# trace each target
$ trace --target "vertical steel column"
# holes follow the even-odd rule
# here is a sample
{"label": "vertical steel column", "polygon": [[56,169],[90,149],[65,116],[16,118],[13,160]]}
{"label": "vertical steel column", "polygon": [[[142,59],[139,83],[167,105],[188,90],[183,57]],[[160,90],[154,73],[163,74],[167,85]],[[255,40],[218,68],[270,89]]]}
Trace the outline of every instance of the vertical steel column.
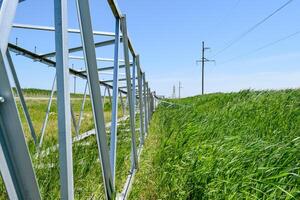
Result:
{"label": "vertical steel column", "polygon": [[10,32],[12,27],[11,28],[14,19],[17,7],[19,1],[17,0],[3,0],[0,9],[0,28],[1,36],[0,41],[1,39],[0,45],[0,49],[2,53],[3,58],[5,58],[5,54],[7,50],[8,43],[9,37]]}
{"label": "vertical steel column", "polygon": [[3,57],[6,54],[2,52],[0,54],[0,98],[1,96],[0,105],[0,170],[8,195],[10,199],[41,199],[40,197],[39,190],[26,142],[21,122],[16,104],[13,95],[10,83],[9,82],[9,77],[5,68],[5,63]]}
{"label": "vertical steel column", "polygon": [[151,90],[149,90],[150,92],[150,101],[151,113],[151,117],[152,119],[154,108],[154,103],[153,92],[152,94]]}
{"label": "vertical steel column", "polygon": [[146,82],[146,86],[147,90],[146,89],[147,95],[147,102],[148,116],[148,125],[150,122],[151,116],[150,101],[150,97],[149,86],[148,82]]}
{"label": "vertical steel column", "polygon": [[142,74],[140,64],[140,60],[139,55],[136,56],[137,68],[138,85],[139,99],[139,103],[140,119],[140,141],[142,146],[144,143],[144,123],[143,114],[144,116],[143,107],[143,102],[142,81]]}
{"label": "vertical steel column", "polygon": [[119,58],[119,54],[120,34],[120,19],[116,17],[115,32],[115,39],[114,56],[114,60],[113,81],[113,98],[112,111],[111,128],[110,149],[110,163],[112,170],[112,180],[113,188],[115,188],[116,161],[117,147],[117,128],[118,108],[118,93],[119,89],[118,85],[119,73],[119,61],[118,63]]}
{"label": "vertical steel column", "polygon": [[21,104],[22,107],[25,115],[26,120],[30,130],[31,135],[34,141],[35,145],[37,145],[37,140],[35,132],[30,115],[28,111],[25,99],[23,95],[21,87],[15,69],[11,56],[8,50],[7,50],[6,54],[8,62],[13,78],[16,88]]}
{"label": "vertical steel column", "polygon": [[138,167],[138,160],[136,147],[135,128],[135,123],[134,118],[135,120],[134,106],[134,102],[132,96],[132,88],[130,70],[129,50],[128,41],[127,28],[126,21],[126,17],[124,14],[121,19],[121,28],[123,35],[123,40],[125,64],[126,73],[127,91],[127,96],[129,104],[130,116],[130,122],[132,146],[133,164],[133,168],[131,169],[137,169]]}
{"label": "vertical steel column", "polygon": [[[136,110],[135,112],[136,108],[136,79],[135,81],[136,77],[136,59],[134,55],[133,57],[132,74],[132,89],[131,87],[132,91],[132,109],[134,114],[132,120],[134,122],[134,126],[135,128],[136,120],[136,115],[135,117]],[[136,168],[135,167],[134,158],[134,148],[131,148],[131,159],[132,169]],[[136,133],[134,128],[134,137],[136,137]]]}
{"label": "vertical steel column", "polygon": [[67,200],[68,199],[74,199],[73,169],[72,150],[71,118],[70,103],[69,78],[68,56],[69,52],[68,47],[68,23],[67,19],[68,15],[68,7],[67,0],[54,0],[55,31],[56,66],[57,88],[58,123],[59,139],[59,152],[60,172],[61,194],[61,199]]}
{"label": "vertical steel column", "polygon": [[84,109],[86,99],[87,93],[88,82],[87,81],[85,87],[84,91],[84,95],[83,100],[81,106],[80,113],[77,126],[76,131],[77,131],[76,135],[79,135],[80,131],[81,121],[82,123],[82,117]]}
{"label": "vertical steel column", "polygon": [[46,128],[48,121],[48,119],[51,107],[52,101],[54,94],[56,83],[56,75],[55,75],[52,86],[52,88],[50,96],[47,107],[46,114],[43,124],[41,131],[41,136],[39,142],[39,148],[43,147],[42,146],[44,136]]}
{"label": "vertical steel column", "polygon": [[142,74],[143,82],[143,92],[144,104],[145,116],[144,114],[145,126],[145,132],[147,136],[148,133],[148,111],[147,100],[148,102],[147,97],[147,90],[145,77],[145,73]]}
{"label": "vertical steel column", "polygon": [[[30,156],[24,135],[21,122],[18,111],[9,80],[9,76],[6,70],[4,58],[5,58],[7,49],[9,36],[16,9],[18,4],[18,0],[3,0],[0,11],[0,90],[0,172],[7,191],[8,197],[11,199],[41,199]],[[12,122],[14,123],[7,123]]]}
{"label": "vertical steel column", "polygon": [[[136,103],[136,59],[137,58],[133,57],[132,73],[132,91],[133,107],[134,111],[133,111],[135,114]],[[134,123],[135,121],[135,115],[134,116]]]}
{"label": "vertical steel column", "polygon": [[112,199],[114,195],[114,190],[112,182],[111,169],[109,157],[109,152],[107,142],[104,116],[102,99],[101,98],[101,93],[99,83],[99,77],[98,73],[95,48],[93,34],[90,11],[89,1],[85,0],[76,0],[77,5],[78,17],[81,33],[81,40],[82,40],[84,56],[85,60],[85,64],[87,68],[87,75],[92,103],[95,127],[95,132],[96,132],[99,155],[101,163],[103,179],[104,186],[107,199]]}

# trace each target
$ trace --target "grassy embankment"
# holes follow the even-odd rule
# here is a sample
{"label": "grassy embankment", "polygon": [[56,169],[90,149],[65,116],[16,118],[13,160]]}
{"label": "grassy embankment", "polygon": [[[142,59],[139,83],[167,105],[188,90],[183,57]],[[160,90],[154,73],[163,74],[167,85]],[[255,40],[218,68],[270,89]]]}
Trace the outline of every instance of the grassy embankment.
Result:
{"label": "grassy embankment", "polygon": [[[73,144],[73,150],[75,199],[104,199],[104,192],[102,182],[102,176],[97,147],[96,136],[94,135],[82,141]],[[37,178],[43,199],[59,199],[59,194],[60,186],[59,182],[58,151],[51,152],[48,156],[42,157],[36,157],[37,151],[33,144],[19,101],[17,98],[17,102],[27,142],[29,147]],[[116,182],[117,190],[121,191],[123,184],[124,184],[130,168],[130,154],[131,144],[130,135],[128,131],[129,126],[127,121],[120,123],[118,130],[118,150],[117,159]],[[38,138],[40,137],[40,132],[45,115],[48,101],[45,97],[49,97],[51,91],[34,90],[24,90],[24,97],[36,97],[34,98],[28,98],[26,101]],[[57,120],[57,109],[56,98],[52,103],[48,124],[45,134],[44,141],[41,151],[42,151],[58,143]],[[90,99],[87,97],[80,133],[90,130],[94,128],[92,111]],[[72,106],[77,122],[78,120],[83,95],[79,94],[72,94],[71,99]],[[111,105],[106,97],[104,109],[106,122],[111,121]],[[0,177],[0,199],[7,199],[6,192],[2,181]],[[121,105],[119,105],[119,117],[123,116]],[[108,135],[107,140],[109,144],[109,129],[107,130]],[[75,135],[74,127],[72,127],[74,137]]]}
{"label": "grassy embankment", "polygon": [[177,100],[170,100],[174,105],[161,103],[153,117],[149,137],[146,141],[146,146],[141,158],[140,170],[137,174],[130,199],[273,199],[300,199],[300,90],[286,90],[284,91],[242,91],[238,93],[222,94],[214,94],[193,97]]}

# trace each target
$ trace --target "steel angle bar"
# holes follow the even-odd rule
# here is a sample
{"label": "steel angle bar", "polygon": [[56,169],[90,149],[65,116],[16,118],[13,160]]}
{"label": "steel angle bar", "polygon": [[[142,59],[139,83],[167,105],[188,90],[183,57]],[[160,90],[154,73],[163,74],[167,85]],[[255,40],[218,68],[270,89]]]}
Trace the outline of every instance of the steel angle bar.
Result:
{"label": "steel angle bar", "polygon": [[[18,24],[13,24],[13,28],[26,29],[36,30],[45,31],[50,31],[54,32],[55,31],[55,27],[45,26],[36,25],[24,24],[20,24],[16,23]],[[94,36],[95,35],[104,36],[110,36],[115,37],[115,34],[111,32],[95,31],[93,31]],[[80,30],[78,29],[68,29],[69,34],[70,33],[74,33],[79,34],[80,32]]]}
{"label": "steel angle bar", "polygon": [[39,148],[43,147],[42,146],[43,140],[45,134],[46,128],[48,121],[49,116],[52,102],[56,86],[56,76],[55,74],[53,82],[50,96],[47,107],[46,114],[42,127],[41,132],[40,136],[41,135],[39,142]]}
{"label": "steel angle bar", "polygon": [[150,101],[150,91],[148,82],[146,82],[146,86],[147,90],[146,89],[147,95],[146,94],[147,98],[147,102],[148,114],[148,123],[149,125],[151,116]]}
{"label": "steel angle bar", "polygon": [[0,49],[2,53],[3,59],[5,56],[5,52],[6,54],[9,39],[9,35],[11,31],[12,25],[15,15],[18,3],[18,0],[3,0],[2,3],[0,10],[0,31],[1,35],[0,44]]}
{"label": "steel angle bar", "polygon": [[[130,79],[132,83],[131,89],[132,91],[132,109],[131,106],[129,108],[133,110],[133,113],[135,113],[136,105],[136,59],[137,58],[133,57],[133,61],[132,74],[132,78]],[[135,155],[134,151],[135,151],[133,147],[131,149],[131,155],[132,169],[135,169],[134,157]],[[132,120],[134,122],[134,126],[135,126],[136,120],[135,114],[131,117],[133,117]],[[136,135],[135,132],[135,128],[134,131],[134,135]]]}
{"label": "steel angle bar", "polygon": [[37,144],[37,139],[33,125],[29,112],[27,108],[26,102],[24,97],[23,94],[19,81],[17,75],[14,65],[13,61],[10,54],[8,50],[7,50],[6,54],[8,62],[8,64],[10,67],[10,68],[14,82],[16,87],[17,93],[20,99],[21,104],[25,117],[26,120],[30,130],[31,135],[36,146]]}
{"label": "steel angle bar", "polygon": [[[116,18],[122,18],[123,16],[115,1],[116,0],[107,0],[112,11],[112,12]],[[127,34],[128,43],[128,47],[130,50],[133,56],[136,56],[137,55],[133,46],[131,40]],[[121,30],[124,35],[123,30],[121,26]]]}
{"label": "steel angle bar", "polygon": [[[114,66],[109,66],[111,67],[106,67],[98,68],[98,71],[101,71],[99,72],[104,71],[114,70]],[[119,65],[119,68],[125,68],[125,65]],[[79,72],[86,73],[86,70],[83,70]],[[132,66],[132,63],[129,65]]]}
{"label": "steel angle bar", "polygon": [[135,123],[134,118],[135,120],[134,105],[134,101],[132,97],[132,91],[130,69],[129,53],[128,40],[127,33],[126,16],[123,16],[119,19],[121,19],[121,29],[123,33],[123,39],[124,37],[123,45],[124,55],[126,68],[127,88],[127,96],[129,104],[130,116],[130,123],[131,133],[133,162],[133,168],[131,169],[137,169],[138,167],[138,162],[136,146],[135,129]]}
{"label": "steel angle bar", "polygon": [[[135,56],[133,60],[132,75],[132,79],[131,77],[132,83],[132,95],[133,101],[134,111],[133,111],[135,114],[136,97],[136,86],[137,88],[136,81],[136,60]],[[134,115],[134,119],[135,121],[135,117]]]}
{"label": "steel angle bar", "polygon": [[[115,80],[105,80],[101,82],[105,83],[110,83],[114,81]],[[122,79],[118,79],[118,81],[126,81],[128,79],[124,78],[120,78]],[[132,78],[131,79],[132,81]],[[137,79],[137,78],[136,77],[136,79]]]}
{"label": "steel angle bar", "polygon": [[[120,86],[119,89],[127,89],[127,86]],[[136,88],[138,87],[137,85]],[[132,80],[131,78],[130,80]],[[127,79],[126,78],[126,80],[127,80]],[[131,86],[132,88],[132,85]]]}
{"label": "steel angle bar", "polygon": [[[55,68],[56,64],[56,62],[47,58],[41,56],[33,52],[16,45],[9,43],[8,48],[9,46],[10,51],[11,51],[18,54],[33,60],[44,64],[48,66],[53,67]],[[70,74],[75,75],[83,79],[87,79],[87,75],[86,74],[71,68],[69,68],[69,70]],[[99,81],[99,84],[103,86],[108,86],[106,87],[112,88],[112,86],[110,84],[104,83],[101,81]],[[119,91],[125,94],[127,94],[127,92],[120,89]]]}
{"label": "steel angle bar", "polygon": [[2,100],[0,104],[0,169],[2,178],[6,188],[8,197],[11,199],[41,199],[30,156],[26,142],[23,130],[16,103],[14,99],[10,83],[9,82],[9,77],[5,68],[5,63],[3,58],[3,54],[1,51],[0,58],[0,96]]}
{"label": "steel angle bar", "polygon": [[[97,61],[110,62],[114,62],[114,59],[110,58],[96,58]],[[84,57],[76,56],[69,56],[70,59],[79,60],[84,60]],[[119,58],[119,62],[124,62],[124,60],[120,60]]]}
{"label": "steel angle bar", "polygon": [[85,86],[83,100],[81,106],[80,113],[77,126],[76,131],[77,131],[76,134],[78,137],[80,130],[80,128],[82,120],[84,109],[86,99],[87,95],[88,82],[87,81]]}
{"label": "steel angle bar", "polygon": [[99,83],[99,79],[97,69],[97,65],[95,48],[92,30],[91,18],[89,5],[89,1],[83,0],[76,0],[78,15],[79,24],[80,28],[86,67],[87,69],[87,75],[92,103],[93,112],[95,125],[95,129],[97,137],[99,155],[101,163],[103,179],[104,186],[107,199],[112,199],[114,196],[114,190],[112,182],[111,168],[109,159],[109,155],[107,142],[105,126],[103,106],[100,89]]}
{"label": "steel angle bar", "polygon": [[[114,44],[115,40],[116,39],[111,39],[113,40],[109,40],[95,43],[95,46],[96,48],[101,47],[108,46]],[[83,50],[83,46],[76,46],[78,47],[74,47],[69,49],[69,53],[73,53],[78,52]],[[46,57],[44,58],[49,57],[47,58],[54,57],[56,53],[57,52],[54,52],[56,51],[40,55],[42,57]],[[121,39],[120,39],[121,41],[123,40]]]}
{"label": "steel angle bar", "polygon": [[155,104],[153,92],[151,92],[151,112],[152,110],[151,118],[153,115],[154,109],[155,107],[154,106]]}
{"label": "steel angle bar", "polygon": [[144,123],[143,116],[144,114],[143,109],[143,100],[142,87],[143,89],[142,82],[142,74],[140,64],[140,58],[138,54],[136,58],[137,66],[137,71],[138,85],[139,101],[140,118],[140,141],[143,146],[144,142]]}
{"label": "steel angle bar", "polygon": [[[118,107],[118,93],[119,87],[118,89],[119,75],[119,61],[118,63],[119,57],[119,46],[120,44],[118,39],[117,39],[115,43],[114,52],[114,61],[113,82],[113,95],[112,114],[111,127],[110,148],[110,163],[112,170],[112,179],[114,189],[115,187],[115,176],[116,172],[117,142],[117,127]],[[120,37],[120,19],[116,17],[115,27],[115,31],[116,39]]]}
{"label": "steel angle bar", "polygon": [[61,199],[65,200],[70,199],[70,200],[74,199],[73,167],[72,152],[71,116],[70,97],[69,87],[68,83],[69,79],[68,56],[68,30],[67,32],[68,23],[67,19],[68,15],[68,9],[67,0],[54,0],[55,33],[56,64],[57,88],[57,96],[58,118],[59,146],[59,154],[60,176],[61,195]]}
{"label": "steel angle bar", "polygon": [[143,85],[143,90],[144,106],[144,117],[145,131],[145,135],[149,134],[148,133],[148,115],[147,100],[147,90],[145,78],[145,73],[142,73]]}
{"label": "steel angle bar", "polygon": [[[127,177],[127,179],[121,193],[117,195],[117,200],[124,200],[128,199],[128,197],[130,193],[134,180],[135,175],[137,171],[137,169],[134,169]],[[138,160],[140,160],[140,158],[143,148],[143,146],[139,146],[138,150],[137,151],[138,156]]]}
{"label": "steel angle bar", "polygon": [[3,0],[0,11],[0,90],[0,99],[1,97],[0,106],[0,169],[2,178],[7,191],[8,197],[11,199],[41,199],[30,156],[24,135],[16,103],[14,98],[5,65],[4,59],[8,57],[6,55],[9,36],[11,30],[11,26],[13,21],[18,3],[18,0]]}

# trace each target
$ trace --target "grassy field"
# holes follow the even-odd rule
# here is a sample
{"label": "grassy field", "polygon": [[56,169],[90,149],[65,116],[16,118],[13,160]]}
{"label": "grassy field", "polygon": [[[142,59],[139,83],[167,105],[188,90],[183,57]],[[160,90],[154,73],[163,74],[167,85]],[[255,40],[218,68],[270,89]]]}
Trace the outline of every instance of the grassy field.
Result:
{"label": "grassy field", "polygon": [[[102,181],[102,174],[97,147],[96,136],[93,135],[88,138],[79,142],[73,144],[74,181],[75,186],[75,199],[104,199],[104,193]],[[22,121],[26,139],[28,143],[38,182],[43,199],[59,199],[60,192],[58,158],[58,151],[52,151],[49,155],[37,157],[37,150],[35,148],[18,99],[17,103]],[[129,123],[127,119],[118,126],[118,139],[116,180],[117,192],[121,191],[130,169],[130,163],[131,139],[129,130]],[[26,97],[38,97],[35,99],[28,98],[26,102],[38,137],[40,137],[40,132],[45,115],[48,101],[42,97],[46,97],[50,95],[50,91],[26,90],[24,93]],[[57,109],[56,100],[54,99],[51,109],[47,128],[45,133],[44,142],[41,151],[58,144],[57,119]],[[87,98],[84,112],[84,116],[80,130],[80,134],[94,128],[91,104],[90,99]],[[82,100],[80,99],[83,95],[79,94],[75,95],[71,94],[71,101],[76,120],[78,120]],[[111,121],[111,106],[108,98],[106,98],[104,107],[106,123]],[[7,199],[7,195],[1,177],[0,180],[0,199]],[[121,105],[119,105],[118,117],[123,117]],[[109,129],[108,129],[107,141],[109,142]],[[73,136],[75,136],[74,126],[72,128],[73,132]],[[138,130],[137,135],[138,138]]]}
{"label": "grassy field", "polygon": [[140,169],[137,173],[131,194],[130,199],[241,199],[300,199],[300,90],[286,90],[284,91],[242,91],[238,93],[222,94],[213,94],[193,97],[177,100],[168,100],[175,104],[161,103],[156,111],[151,122],[151,129],[141,159]]}

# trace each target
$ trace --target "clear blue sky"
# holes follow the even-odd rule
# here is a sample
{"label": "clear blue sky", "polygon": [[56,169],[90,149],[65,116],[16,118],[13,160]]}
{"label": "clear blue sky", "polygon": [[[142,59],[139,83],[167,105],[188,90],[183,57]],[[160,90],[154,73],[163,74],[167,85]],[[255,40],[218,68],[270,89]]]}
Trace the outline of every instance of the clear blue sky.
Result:
{"label": "clear blue sky", "polygon": [[[127,15],[129,33],[136,49],[141,56],[142,67],[146,71],[150,86],[160,94],[171,96],[173,85],[181,81],[183,86],[182,95],[187,96],[199,94],[201,87],[201,72],[200,65],[196,65],[196,60],[200,58],[201,43],[203,39],[212,50],[206,52],[209,59],[216,59],[216,65],[212,63],[206,65],[206,92],[221,92],[238,91],[242,89],[270,89],[293,88],[300,87],[300,34],[280,43],[252,54],[246,54],[260,47],[300,30],[299,17],[300,0],[295,0],[261,26],[224,52],[214,57],[215,53],[224,47],[231,41],[286,2],[287,0],[158,0],[118,0],[119,8]],[[18,73],[23,87],[29,87],[50,88],[55,70],[18,56],[14,58]],[[53,0],[27,0],[19,5],[15,22],[28,24],[53,26],[54,22],[53,15]],[[10,42],[14,42],[17,36],[19,40],[19,45],[33,50],[36,44],[39,54],[54,50],[54,34],[26,30],[22,31],[14,29]],[[106,0],[90,0],[92,10],[94,30],[114,31],[114,20]],[[78,28],[74,2],[70,0],[69,28]],[[111,57],[114,51],[110,46],[97,51],[98,57]],[[80,45],[80,39],[78,35],[70,34],[70,47]],[[243,54],[247,55],[228,63],[222,64],[226,61]],[[70,61],[78,68],[83,67],[83,62]],[[95,41],[102,41],[105,37],[96,37]],[[80,81],[78,88],[83,89],[83,81]],[[99,63],[99,66],[108,66],[110,63]],[[100,79],[107,79],[107,75],[100,75]]]}

